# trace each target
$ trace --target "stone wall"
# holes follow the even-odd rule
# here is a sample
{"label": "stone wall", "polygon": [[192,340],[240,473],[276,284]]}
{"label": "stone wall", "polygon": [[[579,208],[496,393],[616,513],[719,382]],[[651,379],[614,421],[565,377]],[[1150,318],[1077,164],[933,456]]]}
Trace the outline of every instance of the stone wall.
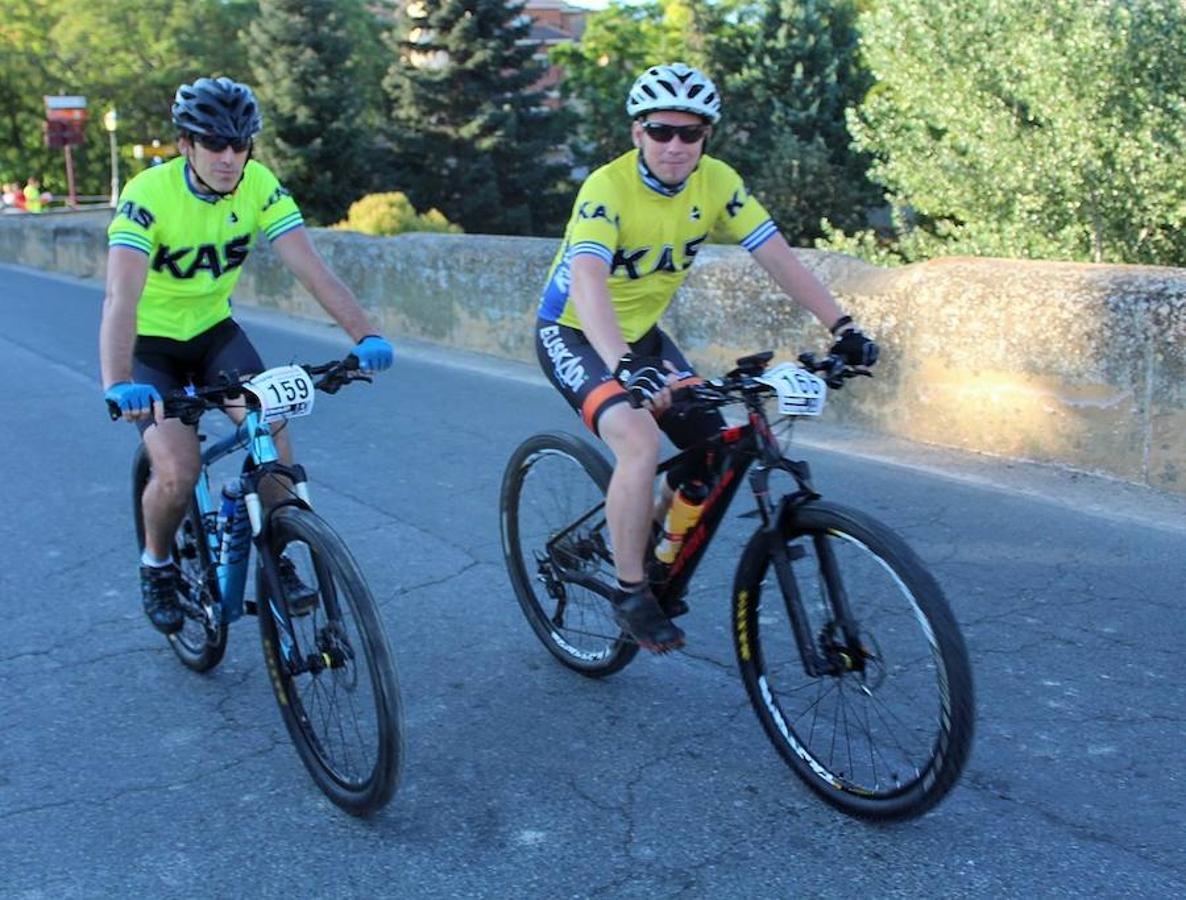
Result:
{"label": "stone wall", "polygon": [[[838,254],[799,250],[801,256],[884,348],[876,378],[858,381],[830,398],[828,417],[923,442],[1082,468],[1165,489],[1186,491],[1186,390],[1183,386],[1186,338],[1186,269],[948,258],[897,269],[881,269]],[[405,335],[511,358],[534,360],[531,327],[543,277],[558,242],[547,239],[415,234],[385,239],[327,230],[312,230],[316,246],[391,336]],[[784,298],[756,264],[739,247],[705,247],[664,323],[703,373],[718,372],[743,353],[769,348],[790,359],[801,349],[824,349],[828,338],[816,322]],[[102,277],[105,259],[105,211],[71,215],[0,216],[0,260],[88,277]],[[250,256],[235,300],[308,316],[321,316],[320,309],[265,246]]]}

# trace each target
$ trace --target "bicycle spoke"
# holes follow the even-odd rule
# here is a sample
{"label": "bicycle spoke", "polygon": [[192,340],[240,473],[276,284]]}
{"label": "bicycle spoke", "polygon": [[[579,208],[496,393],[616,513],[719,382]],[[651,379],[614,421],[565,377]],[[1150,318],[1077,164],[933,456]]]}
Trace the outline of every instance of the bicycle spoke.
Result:
{"label": "bicycle spoke", "polygon": [[[317,599],[290,619],[303,671],[285,680],[288,705],[280,704],[290,731],[309,771],[331,800],[351,812],[363,815],[384,804],[396,787],[402,758],[399,711],[394,675],[370,594],[340,540],[318,517],[303,509],[290,508],[279,510],[279,530],[270,552],[291,562],[297,578],[309,587]],[[267,648],[269,634],[277,629],[271,614],[260,619]]]}
{"label": "bicycle spoke", "polygon": [[[761,568],[739,569],[735,610],[747,613],[738,623],[741,669],[766,731],[792,768],[826,799],[849,812],[883,819],[916,815],[937,801],[953,784],[967,756],[971,725],[970,680],[962,644],[936,585],[911,562],[890,564],[887,552],[902,558],[908,553],[898,539],[867,520],[855,523],[856,513],[820,503],[819,524],[791,542],[796,549],[792,572],[799,601],[790,608],[806,621],[800,636],[811,636],[811,646],[801,649],[783,597],[762,595],[783,590],[760,543],[751,542],[745,560],[762,560]],[[819,676],[808,675],[801,657],[806,653],[824,665]],[[848,533],[850,527],[875,536],[859,539]],[[951,687],[951,659],[960,681]],[[956,656],[940,655],[944,641]],[[942,740],[947,749],[942,755],[935,752]],[[756,643],[760,652],[745,651]]]}
{"label": "bicycle spoke", "polygon": [[519,604],[538,638],[562,663],[588,675],[606,675],[628,662],[638,648],[623,638],[604,595],[588,585],[604,585],[607,593],[615,579],[602,504],[610,470],[606,461],[586,444],[569,435],[548,434],[529,439],[512,456],[505,473],[502,492],[504,553]]}

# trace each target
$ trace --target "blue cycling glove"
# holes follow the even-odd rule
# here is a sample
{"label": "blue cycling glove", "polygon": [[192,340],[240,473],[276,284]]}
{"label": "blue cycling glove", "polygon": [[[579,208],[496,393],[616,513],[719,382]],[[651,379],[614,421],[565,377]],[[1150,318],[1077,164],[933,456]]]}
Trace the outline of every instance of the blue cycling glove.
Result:
{"label": "blue cycling glove", "polygon": [[152,384],[123,381],[112,385],[105,391],[104,398],[110,406],[117,408],[121,413],[152,412],[152,402],[161,403],[162,398],[156,388]]}
{"label": "blue cycling glove", "polygon": [[392,345],[380,335],[368,335],[359,341],[352,351],[359,361],[359,369],[364,372],[373,372],[382,371],[390,368],[393,362],[394,352]]}

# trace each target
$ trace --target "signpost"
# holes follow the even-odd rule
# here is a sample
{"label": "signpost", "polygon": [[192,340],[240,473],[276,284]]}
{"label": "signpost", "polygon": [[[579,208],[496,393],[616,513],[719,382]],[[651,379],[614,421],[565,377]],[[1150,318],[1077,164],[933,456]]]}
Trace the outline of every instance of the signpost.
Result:
{"label": "signpost", "polygon": [[65,157],[68,189],[68,202],[70,206],[76,206],[76,198],[72,154],[72,147],[81,145],[85,140],[84,126],[88,118],[86,97],[74,95],[46,96],[44,98],[46,110],[45,135],[47,146],[51,148],[59,147],[63,148]]}

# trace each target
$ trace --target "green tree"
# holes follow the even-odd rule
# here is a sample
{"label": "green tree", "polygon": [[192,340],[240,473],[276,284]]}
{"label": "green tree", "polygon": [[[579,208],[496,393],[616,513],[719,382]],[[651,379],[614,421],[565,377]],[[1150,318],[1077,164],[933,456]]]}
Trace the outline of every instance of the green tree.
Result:
{"label": "green tree", "polygon": [[1182,163],[1186,128],[1186,8],[1176,0],[1003,0],[982,4],[952,4],[943,0],[880,0],[860,20],[866,57],[878,80],[852,123],[858,145],[876,157],[873,174],[916,219],[916,227],[901,240],[898,250],[908,260],[946,253],[1186,265],[1186,167]]}
{"label": "green tree", "polygon": [[79,194],[104,194],[110,185],[108,137],[102,126],[102,114],[114,106],[120,113],[119,140],[123,146],[159,139],[169,143],[172,133],[169,112],[176,86],[203,74],[238,74],[244,53],[236,38],[237,31],[254,12],[255,0],[95,0],[81,5],[65,0],[8,0],[0,26],[0,174],[23,177],[31,170],[42,170],[46,186],[57,194],[66,192],[62,151],[45,149],[42,134],[45,94],[74,94],[87,96],[90,114],[85,144],[74,151]]}
{"label": "green tree", "polygon": [[272,168],[297,199],[304,213],[314,222],[329,223],[343,217],[350,203],[367,190],[371,180],[367,163],[370,139],[363,126],[368,94],[357,86],[359,63],[375,54],[359,53],[361,36],[374,32],[376,24],[361,0],[261,0],[259,14],[247,30],[248,57],[265,120],[265,129],[259,141],[260,158]]}
{"label": "green tree", "polygon": [[543,105],[543,94],[533,87],[544,73],[544,66],[533,58],[536,48],[526,42],[531,22],[522,13],[522,5],[501,0],[421,0],[407,5],[391,39],[397,56],[383,83],[391,102],[392,181],[408,194],[418,208],[436,207],[470,233],[550,234],[561,225],[568,199],[565,160],[557,152],[564,128],[562,117]]}
{"label": "green tree", "polygon": [[881,202],[881,191],[866,178],[869,158],[853,151],[845,113],[862,99],[872,79],[859,60],[855,5],[851,0],[760,0],[756,3],[717,8],[718,21],[709,30],[708,52],[724,101],[724,118],[715,147],[745,177],[748,187],[761,198],[791,243],[808,243],[822,236],[822,220],[828,220],[844,229],[863,227],[867,208]]}
{"label": "green tree", "polygon": [[563,67],[566,74],[560,90],[565,100],[578,113],[581,123],[569,145],[576,161],[590,167],[606,163],[630,147],[625,106],[630,85],[641,72],[655,63],[682,61],[692,65],[706,65],[698,23],[709,12],[706,4],[693,5],[686,0],[652,0],[637,4],[621,0],[614,0],[603,10],[589,15],[580,42],[554,46],[549,53],[553,62]]}

